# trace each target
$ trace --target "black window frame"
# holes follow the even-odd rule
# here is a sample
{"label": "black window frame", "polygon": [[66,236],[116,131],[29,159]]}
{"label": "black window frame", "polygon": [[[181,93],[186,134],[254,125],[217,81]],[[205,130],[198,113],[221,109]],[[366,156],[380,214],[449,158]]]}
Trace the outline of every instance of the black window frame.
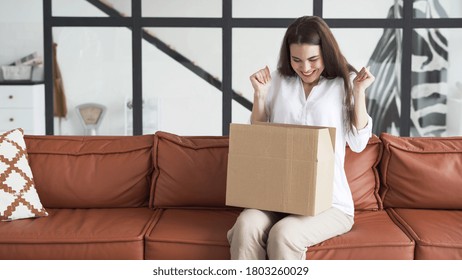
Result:
{"label": "black window frame", "polygon": [[[232,86],[232,28],[285,28],[295,19],[291,18],[232,18],[232,0],[222,0],[222,18],[152,17],[142,17],[142,9],[141,0],[131,0],[132,17],[58,17],[52,16],[52,0],[43,0],[44,64],[45,69],[52,69],[52,27],[126,27],[132,29],[132,61],[133,135],[141,135],[143,130],[142,107],[142,28],[147,27],[213,27],[222,29],[222,80],[221,84],[222,98],[222,135],[229,135],[229,125],[232,121],[232,100],[239,100],[244,107],[251,110],[251,102],[234,93]],[[413,11],[413,0],[403,0],[403,17],[398,19],[342,18],[323,18],[331,28],[397,28],[403,30],[401,73],[401,101],[399,131],[401,136],[409,136],[411,125],[410,117],[411,99],[411,78],[412,30],[418,28],[462,28],[462,18],[450,18],[426,19],[414,18]],[[53,82],[52,71],[45,71],[45,111],[46,135],[54,135],[53,98]],[[323,0],[313,0],[313,15],[323,17]],[[106,8],[97,0],[86,0],[102,9]]]}

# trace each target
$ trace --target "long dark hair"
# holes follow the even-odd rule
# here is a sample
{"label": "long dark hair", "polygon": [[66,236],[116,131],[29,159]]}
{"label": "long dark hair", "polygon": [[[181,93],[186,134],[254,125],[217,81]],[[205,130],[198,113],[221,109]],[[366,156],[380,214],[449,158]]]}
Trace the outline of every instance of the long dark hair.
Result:
{"label": "long dark hair", "polygon": [[344,126],[347,131],[353,131],[354,124],[356,120],[356,114],[354,110],[353,97],[353,92],[349,76],[351,72],[357,73],[357,70],[349,64],[341,52],[337,42],[332,33],[328,25],[320,18],[316,16],[305,16],[297,19],[289,26],[285,34],[280,51],[278,66],[278,71],[282,76],[291,77],[297,76],[290,63],[290,44],[302,44],[317,45],[321,47],[322,58],[324,62],[324,69],[321,75],[329,80],[338,77],[343,78],[345,91],[344,101],[345,115],[345,121]]}

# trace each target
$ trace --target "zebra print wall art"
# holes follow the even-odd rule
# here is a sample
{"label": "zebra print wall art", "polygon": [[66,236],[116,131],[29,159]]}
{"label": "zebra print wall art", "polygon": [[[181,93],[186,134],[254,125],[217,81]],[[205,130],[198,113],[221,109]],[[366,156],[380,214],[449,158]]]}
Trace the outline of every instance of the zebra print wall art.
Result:
{"label": "zebra print wall art", "polygon": [[[447,95],[448,41],[439,29],[412,29],[412,43],[411,108],[410,112],[411,124],[410,132],[411,136],[442,136],[446,131]],[[367,104],[369,112],[374,121],[374,133],[379,134],[383,132],[399,135],[401,99],[401,94],[410,94],[401,92],[401,52],[402,30],[386,28],[369,60],[372,72],[376,76],[376,80],[367,93]],[[415,0],[413,7],[414,18],[425,18],[448,17],[438,0]],[[402,0],[395,0],[395,4],[389,9],[388,18],[402,18]]]}

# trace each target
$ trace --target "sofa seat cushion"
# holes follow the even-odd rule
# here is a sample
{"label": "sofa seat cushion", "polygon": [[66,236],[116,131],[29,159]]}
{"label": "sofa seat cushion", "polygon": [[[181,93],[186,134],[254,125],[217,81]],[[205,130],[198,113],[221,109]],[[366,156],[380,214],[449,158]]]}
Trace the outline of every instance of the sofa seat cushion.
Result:
{"label": "sofa seat cushion", "polygon": [[409,233],[416,242],[415,259],[430,260],[462,259],[462,210],[439,210],[417,209],[388,209],[389,213],[395,217]]}
{"label": "sofa seat cushion", "polygon": [[144,236],[155,213],[152,209],[144,208],[114,208],[112,209],[47,209],[50,216],[36,219],[19,220],[12,222],[0,222],[0,259],[144,259]]}
{"label": "sofa seat cushion", "polygon": [[204,210],[194,209],[158,209],[160,215],[157,216],[157,220],[152,228],[146,237],[146,246],[145,253],[146,259],[164,259],[168,260],[177,259],[182,259],[186,260],[191,259],[230,259],[229,244],[226,236],[228,230],[233,226],[240,212],[239,210],[218,210],[208,209]]}
{"label": "sofa seat cushion", "polygon": [[391,219],[385,211],[365,211],[355,213],[355,223],[352,229],[347,233],[327,240],[308,249],[307,254],[307,259],[335,259],[340,260],[349,259],[356,260],[373,259],[380,260],[397,259],[406,260],[413,259],[415,245],[412,239],[403,232]]}

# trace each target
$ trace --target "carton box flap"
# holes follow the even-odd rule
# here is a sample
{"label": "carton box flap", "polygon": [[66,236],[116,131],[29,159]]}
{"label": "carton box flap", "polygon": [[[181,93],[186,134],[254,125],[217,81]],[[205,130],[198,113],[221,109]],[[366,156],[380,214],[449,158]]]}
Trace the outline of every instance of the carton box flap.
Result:
{"label": "carton box flap", "polygon": [[[314,126],[303,125],[287,124],[278,123],[260,122],[256,122],[252,125],[262,125],[269,126],[293,128],[297,128],[308,129],[306,128],[313,129],[323,130],[327,129],[329,132],[330,139],[332,144],[332,147],[335,148],[336,136],[336,128],[334,127]],[[237,124],[231,124],[231,126],[235,125]]]}
{"label": "carton box flap", "polygon": [[263,157],[290,159],[305,161],[322,161],[326,159],[331,160],[329,155],[333,155],[335,148],[335,128],[304,126],[277,124],[268,124],[260,123],[257,125],[235,124],[231,124],[229,150],[229,154],[236,154]]}

